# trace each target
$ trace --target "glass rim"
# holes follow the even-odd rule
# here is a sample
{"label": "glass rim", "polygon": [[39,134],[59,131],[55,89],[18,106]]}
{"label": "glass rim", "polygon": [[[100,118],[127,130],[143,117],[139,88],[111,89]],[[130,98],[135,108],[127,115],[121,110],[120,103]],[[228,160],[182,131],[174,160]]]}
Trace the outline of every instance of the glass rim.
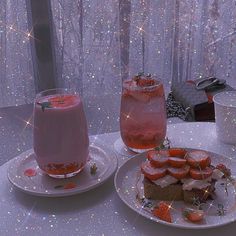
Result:
{"label": "glass rim", "polygon": [[231,103],[226,103],[222,101],[221,102],[218,98],[221,96],[226,95],[235,95],[235,99],[236,97],[236,91],[225,91],[218,93],[213,96],[213,100],[214,104],[224,107],[236,108],[236,102],[235,105],[229,104]]}
{"label": "glass rim", "polygon": [[125,88],[131,90],[151,90],[161,86],[163,86],[163,82],[162,79],[161,79],[156,76],[152,76],[152,80],[153,78],[157,83],[153,85],[149,86],[137,86],[133,87],[135,86],[132,87],[128,85],[125,85],[125,82],[130,81],[134,80],[132,78],[130,79],[126,79],[122,81],[122,88]]}
{"label": "glass rim", "polygon": [[63,92],[71,92],[71,93],[79,95],[79,93],[75,91],[72,90],[74,89],[64,88],[52,88],[50,89],[46,89],[41,91],[37,93],[36,94],[35,100],[36,99],[41,98],[41,97],[49,95],[53,95],[52,91],[53,92],[56,91],[60,92],[58,91]]}

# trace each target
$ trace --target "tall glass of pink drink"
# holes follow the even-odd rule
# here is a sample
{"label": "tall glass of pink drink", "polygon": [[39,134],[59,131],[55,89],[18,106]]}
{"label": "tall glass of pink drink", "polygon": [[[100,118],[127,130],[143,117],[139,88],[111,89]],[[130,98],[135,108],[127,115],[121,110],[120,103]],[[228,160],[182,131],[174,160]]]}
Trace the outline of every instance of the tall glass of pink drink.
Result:
{"label": "tall glass of pink drink", "polygon": [[34,150],[37,162],[40,168],[47,174],[52,177],[59,178],[65,178],[74,176],[81,171],[87,162],[88,154],[89,141],[88,137],[87,124],[82,102],[78,94],[75,94],[65,89],[53,89],[51,90],[43,91],[37,95],[34,106],[34,131],[33,135],[34,139]]}
{"label": "tall glass of pink drink", "polygon": [[150,75],[146,75],[141,74],[141,75],[136,76],[131,79],[123,81],[122,94],[121,100],[120,121],[120,130],[122,139],[125,145],[130,149],[136,152],[141,152],[158,146],[163,143],[166,133],[167,122],[165,100],[163,84],[162,85],[161,81]]}

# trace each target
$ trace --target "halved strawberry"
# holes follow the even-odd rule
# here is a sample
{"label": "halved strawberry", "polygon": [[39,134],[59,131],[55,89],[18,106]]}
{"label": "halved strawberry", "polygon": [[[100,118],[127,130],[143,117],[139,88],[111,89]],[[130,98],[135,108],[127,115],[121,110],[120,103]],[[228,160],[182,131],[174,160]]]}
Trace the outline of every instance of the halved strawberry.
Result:
{"label": "halved strawberry", "polygon": [[182,179],[186,177],[188,175],[190,167],[186,165],[187,166],[185,166],[181,168],[176,168],[170,167],[167,169],[169,174],[173,177],[177,179]]}
{"label": "halved strawberry", "polygon": [[186,162],[187,162],[186,159],[184,159],[177,157],[169,157],[168,159],[168,163],[169,163],[171,167],[180,168],[184,166],[185,166]]}
{"label": "halved strawberry", "polygon": [[187,153],[185,149],[181,148],[170,148],[169,151],[169,155],[172,157],[179,157],[184,158],[185,154]]}
{"label": "halved strawberry", "polygon": [[216,169],[220,170],[224,175],[225,178],[226,176],[226,178],[231,176],[231,170],[225,166],[225,165],[221,163],[222,164],[218,164],[216,167]]}
{"label": "halved strawberry", "polygon": [[165,168],[154,168],[149,161],[148,161],[141,163],[141,171],[144,175],[146,177],[151,180],[156,180],[165,176],[166,174],[167,169]]}
{"label": "halved strawberry", "polygon": [[155,85],[155,80],[150,78],[140,78],[135,81],[137,81],[137,85],[141,87],[144,87],[151,86]]}
{"label": "halved strawberry", "polygon": [[213,172],[213,170],[209,167],[204,168],[206,169],[192,168],[190,169],[189,173],[192,178],[196,180],[202,180],[207,178],[211,176]]}
{"label": "halved strawberry", "polygon": [[207,152],[199,150],[192,150],[194,151],[189,151],[186,156],[187,162],[190,166],[194,168],[197,167],[203,169],[209,166],[211,162],[211,160]]}
{"label": "halved strawberry", "polygon": [[166,165],[167,163],[168,165],[168,158],[165,156],[161,155],[159,151],[151,150],[152,151],[148,151],[147,156],[147,157],[151,164],[155,167],[162,167]]}
{"label": "halved strawberry", "polygon": [[194,223],[197,222],[201,221],[204,217],[204,213],[203,210],[194,209],[190,208],[185,208],[183,211],[183,215],[184,219],[186,219]]}
{"label": "halved strawberry", "polygon": [[162,149],[157,151],[159,155],[166,156],[164,157],[169,157],[170,156],[169,151],[169,149]]}
{"label": "halved strawberry", "polygon": [[152,212],[154,216],[155,216],[162,220],[167,222],[172,223],[172,221],[170,211],[171,208],[169,204],[163,201],[161,201],[153,210]]}

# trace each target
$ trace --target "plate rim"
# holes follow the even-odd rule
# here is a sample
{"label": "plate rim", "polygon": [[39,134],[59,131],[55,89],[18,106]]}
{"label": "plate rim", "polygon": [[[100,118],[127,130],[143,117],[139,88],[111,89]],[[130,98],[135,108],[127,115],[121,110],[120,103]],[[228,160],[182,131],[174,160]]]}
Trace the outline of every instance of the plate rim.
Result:
{"label": "plate rim", "polygon": [[[146,212],[142,210],[137,211],[137,209],[132,205],[127,202],[121,193],[122,192],[117,189],[121,189],[118,186],[118,179],[122,168],[125,168],[128,162],[132,162],[134,159],[138,158],[142,158],[146,157],[144,156],[148,151],[141,153],[135,155],[128,159],[119,167],[118,168],[115,174],[114,180],[114,184],[116,192],[123,203],[131,209],[136,213],[147,219],[160,224],[173,227],[175,228],[186,229],[199,229],[201,230],[213,228],[220,227],[227,225],[236,221],[236,214],[233,220],[231,217],[227,222],[225,222],[220,224],[208,225],[210,224],[202,225],[185,225],[177,224],[166,222],[155,217],[151,217],[144,213]],[[202,150],[220,156],[225,159],[231,160],[224,155],[214,152],[202,149],[194,148],[189,148],[187,147],[183,149]],[[172,147],[175,148],[184,148],[182,147]]]}
{"label": "plate rim", "polygon": [[85,188],[80,190],[75,188],[76,189],[68,189],[65,191],[56,193],[44,192],[40,192],[27,189],[23,188],[20,184],[14,181],[11,176],[12,172],[10,169],[12,165],[15,165],[15,162],[19,159],[21,159],[26,160],[26,159],[31,157],[32,159],[32,154],[34,153],[33,149],[30,149],[20,154],[12,159],[8,162],[7,173],[7,177],[10,183],[15,187],[22,192],[26,193],[33,196],[46,197],[65,197],[83,193],[89,191],[98,187],[103,184],[116,172],[118,165],[118,161],[116,153],[114,151],[104,144],[96,140],[94,143],[94,141],[90,143],[89,148],[92,147],[100,148],[102,151],[106,153],[108,158],[112,164],[112,168],[108,168],[108,169],[101,178],[105,177],[105,179],[92,184]]}

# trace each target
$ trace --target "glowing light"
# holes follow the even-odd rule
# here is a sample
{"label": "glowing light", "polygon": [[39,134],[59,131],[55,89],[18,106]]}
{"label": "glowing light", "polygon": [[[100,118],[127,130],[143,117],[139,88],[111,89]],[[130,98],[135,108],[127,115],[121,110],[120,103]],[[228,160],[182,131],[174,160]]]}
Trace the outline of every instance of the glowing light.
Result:
{"label": "glowing light", "polygon": [[130,116],[130,113],[126,114],[128,113],[122,113],[121,111],[121,115],[125,118],[131,120],[132,120],[132,121],[137,123],[137,121],[133,118]]}
{"label": "glowing light", "polygon": [[137,28],[139,29],[139,33],[144,32],[144,29],[141,27]]}
{"label": "glowing light", "polygon": [[1,23],[5,25],[7,29],[8,28],[9,29],[7,33],[7,34],[11,31],[13,31],[17,33],[22,33],[20,34],[26,35],[24,36],[28,39],[33,38],[31,39],[39,40],[35,38],[34,38],[32,34],[33,28],[30,29],[30,31],[25,31],[18,29],[14,27],[14,24],[9,25],[5,24],[2,22],[0,22]]}
{"label": "glowing light", "polygon": [[24,129],[30,125],[31,127],[35,127],[34,126],[31,122],[30,124],[31,118],[30,116],[29,120],[23,120],[24,123],[25,121],[25,125]]}

